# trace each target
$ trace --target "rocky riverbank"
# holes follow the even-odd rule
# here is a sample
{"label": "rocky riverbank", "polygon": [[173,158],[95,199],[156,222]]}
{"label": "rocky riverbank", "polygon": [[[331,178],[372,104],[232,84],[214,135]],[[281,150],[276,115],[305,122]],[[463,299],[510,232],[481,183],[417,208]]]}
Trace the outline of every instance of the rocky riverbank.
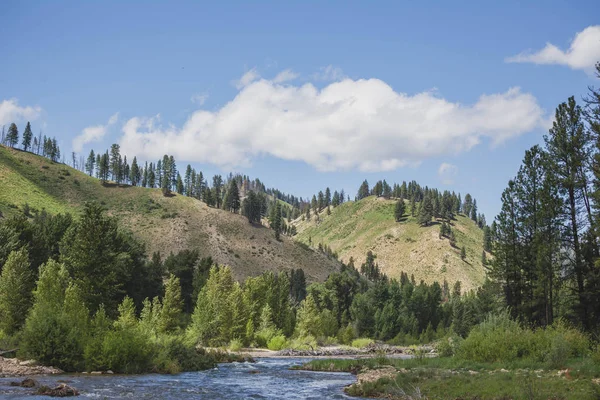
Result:
{"label": "rocky riverbank", "polygon": [[64,372],[57,368],[36,365],[33,360],[25,361],[19,360],[15,358],[6,358],[0,357],[0,378],[39,375],[60,374]]}
{"label": "rocky riverbank", "polygon": [[[380,355],[392,358],[408,358],[414,355],[414,348],[394,346],[383,344],[372,344],[363,348],[355,348],[344,346],[331,346],[321,347],[310,350],[304,350],[286,349],[278,351],[273,351],[265,349],[245,349],[239,353],[248,354],[255,358],[289,357],[300,358],[298,357],[325,358],[368,358]],[[419,350],[431,356],[432,348],[426,347],[423,347]]]}

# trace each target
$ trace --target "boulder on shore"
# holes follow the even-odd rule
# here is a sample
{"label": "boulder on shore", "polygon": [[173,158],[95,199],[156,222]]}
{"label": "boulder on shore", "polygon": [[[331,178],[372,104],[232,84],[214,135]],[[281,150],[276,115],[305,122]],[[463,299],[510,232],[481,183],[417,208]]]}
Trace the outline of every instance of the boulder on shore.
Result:
{"label": "boulder on shore", "polygon": [[62,383],[55,387],[51,388],[46,386],[42,386],[37,390],[36,395],[43,395],[53,397],[63,397],[78,396],[79,392],[74,388]]}

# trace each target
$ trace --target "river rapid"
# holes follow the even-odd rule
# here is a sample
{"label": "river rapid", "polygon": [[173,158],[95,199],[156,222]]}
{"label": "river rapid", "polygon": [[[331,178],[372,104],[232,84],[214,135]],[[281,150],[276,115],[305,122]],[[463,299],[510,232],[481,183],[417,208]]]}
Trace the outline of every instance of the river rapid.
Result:
{"label": "river rapid", "polygon": [[[197,372],[190,372],[172,375],[155,374],[135,375],[73,375],[69,374],[34,377],[41,385],[53,386],[62,381],[79,390],[81,397],[104,399],[244,399],[357,399],[344,394],[343,387],[355,382],[356,378],[348,373],[319,372],[290,370],[290,366],[299,365],[310,360],[306,358],[263,358],[254,363],[242,363],[220,364],[215,369]],[[43,396],[32,396],[33,389],[8,386],[11,381],[19,381],[24,378],[0,378],[0,399],[49,399]]]}

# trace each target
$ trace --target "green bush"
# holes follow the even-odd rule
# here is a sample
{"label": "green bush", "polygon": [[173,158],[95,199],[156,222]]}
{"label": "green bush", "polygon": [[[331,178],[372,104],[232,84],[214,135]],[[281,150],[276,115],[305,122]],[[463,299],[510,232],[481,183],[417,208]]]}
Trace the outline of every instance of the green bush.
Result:
{"label": "green bush", "polygon": [[121,329],[114,331],[110,331],[104,338],[102,351],[104,363],[108,369],[118,373],[140,373],[149,371],[153,357],[153,351],[155,348],[145,336],[138,329]]}
{"label": "green bush", "polygon": [[463,339],[457,335],[451,335],[441,339],[435,344],[435,348],[437,352],[440,357],[450,357],[455,355]]}
{"label": "green bush", "polygon": [[339,343],[349,345],[351,344],[353,339],[354,339],[354,330],[353,328],[350,324],[344,328],[340,328],[338,332],[337,337]]}
{"label": "green bush", "polygon": [[461,345],[457,352],[457,356],[467,360],[484,362],[507,361],[518,359],[529,359],[541,362],[547,362],[555,367],[562,364],[570,357],[580,357],[586,355],[589,351],[590,343],[586,335],[560,322],[551,327],[534,330],[522,328],[517,322],[510,319],[508,313],[504,312],[497,315],[491,315],[482,323],[475,327]]}
{"label": "green bush", "polygon": [[367,338],[359,338],[352,341],[351,346],[357,348],[363,348],[368,346],[374,343],[375,342],[371,339]]}
{"label": "green bush", "polygon": [[153,369],[155,372],[166,373],[176,373],[188,371],[197,371],[209,369],[215,366],[215,359],[203,349],[199,349],[185,342],[183,336],[163,336],[158,345],[158,349],[157,354],[153,361],[154,366]]}
{"label": "green bush", "polygon": [[270,350],[276,350],[274,351],[282,350],[286,345],[286,339],[284,335],[278,335],[273,337],[269,340],[267,344],[267,348]]}
{"label": "green bush", "polygon": [[551,368],[560,368],[564,366],[567,360],[571,354],[571,347],[569,343],[564,336],[560,335],[555,335],[553,339],[549,350],[546,356],[546,360]]}
{"label": "green bush", "polygon": [[314,350],[318,348],[318,344],[316,340],[313,336],[304,336],[302,337],[298,337],[292,340],[288,344],[288,348],[296,350]]}
{"label": "green bush", "polygon": [[240,351],[243,347],[243,342],[239,339],[234,339],[230,341],[229,348],[230,351],[234,351],[235,352]]}

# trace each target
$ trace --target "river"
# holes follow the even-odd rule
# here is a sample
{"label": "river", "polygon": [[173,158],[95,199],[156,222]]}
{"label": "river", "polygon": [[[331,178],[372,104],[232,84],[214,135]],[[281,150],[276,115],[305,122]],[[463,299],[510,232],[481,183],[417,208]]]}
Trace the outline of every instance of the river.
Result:
{"label": "river", "polygon": [[[351,399],[343,393],[343,387],[354,382],[356,378],[348,373],[337,373],[288,370],[292,366],[309,361],[308,359],[282,358],[263,358],[254,363],[241,363],[219,364],[217,368],[208,371],[192,372],[170,375],[157,374],[135,375],[61,375],[34,377],[41,385],[53,386],[60,380],[79,390],[83,397],[105,399],[238,399]],[[20,380],[16,378],[0,378],[0,399],[48,399],[48,397],[30,395],[34,389],[30,389],[8,386],[10,382]]]}

